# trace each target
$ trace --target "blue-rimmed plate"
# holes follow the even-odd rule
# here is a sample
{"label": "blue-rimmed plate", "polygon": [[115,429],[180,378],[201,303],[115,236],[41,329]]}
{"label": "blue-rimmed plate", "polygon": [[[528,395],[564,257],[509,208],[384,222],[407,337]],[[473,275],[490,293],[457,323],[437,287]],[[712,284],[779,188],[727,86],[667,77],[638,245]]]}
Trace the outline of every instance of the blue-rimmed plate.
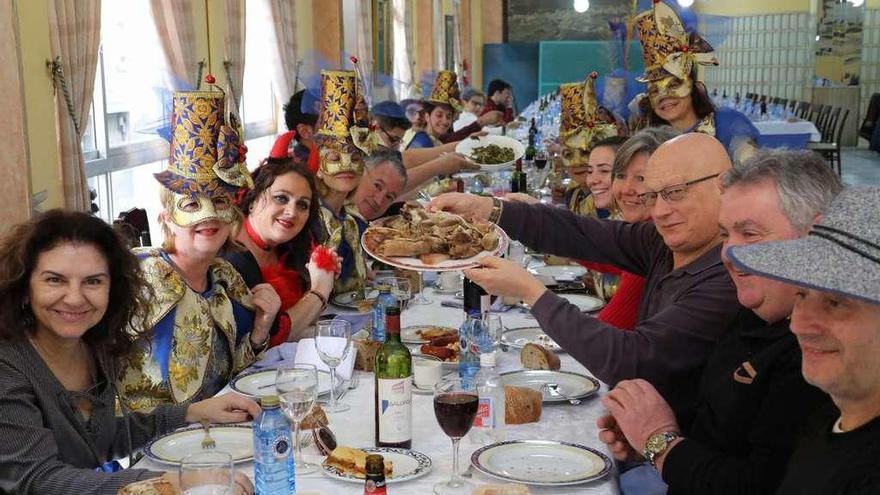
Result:
{"label": "blue-rimmed plate", "polygon": [[563,486],[585,483],[602,478],[610,472],[612,464],[610,459],[603,453],[583,445],[565,442],[534,440],[516,440],[497,443],[480,448],[471,455],[471,464],[479,471],[485,474],[502,480],[540,486]]}
{"label": "blue-rimmed plate", "polygon": [[[421,452],[408,449],[384,447],[361,448],[366,454],[381,454],[384,459],[392,462],[392,474],[386,477],[386,483],[394,483],[412,480],[425,475],[432,469],[432,459]],[[346,473],[324,463],[322,466],[323,472],[328,477],[344,481],[359,483],[364,483],[364,477],[359,477]]]}
{"label": "blue-rimmed plate", "polygon": [[[230,383],[230,387],[237,392],[241,394],[246,395],[257,400],[261,397],[267,395],[277,395],[277,391],[274,385],[277,373],[277,369],[273,368],[266,368],[255,371],[242,374],[233,379]],[[330,394],[330,373],[323,371],[318,371],[318,395]],[[341,380],[337,374],[337,389]]]}
{"label": "blue-rimmed plate", "polygon": [[[179,465],[181,460],[188,455],[202,451],[201,443],[205,436],[205,430],[199,425],[192,425],[153,439],[145,448],[144,452],[147,457],[159,463],[170,465]],[[232,457],[233,463],[247,462],[253,459],[253,431],[251,425],[219,425],[211,426],[210,433],[216,444],[215,451],[226,452]]]}

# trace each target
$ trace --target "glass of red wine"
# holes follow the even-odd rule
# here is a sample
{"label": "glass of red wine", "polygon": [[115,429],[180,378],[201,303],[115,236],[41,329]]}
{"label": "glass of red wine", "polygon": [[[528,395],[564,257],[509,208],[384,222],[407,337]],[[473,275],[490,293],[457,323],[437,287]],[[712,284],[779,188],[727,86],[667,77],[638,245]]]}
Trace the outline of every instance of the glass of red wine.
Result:
{"label": "glass of red wine", "polygon": [[453,469],[451,478],[447,481],[435,483],[433,492],[438,495],[448,495],[469,494],[474,488],[473,484],[462,479],[459,474],[458,457],[460,439],[467,434],[471,427],[478,409],[478,396],[474,387],[467,381],[456,379],[439,381],[435,386],[434,397],[434,405],[435,415],[441,428],[452,440],[453,454]]}

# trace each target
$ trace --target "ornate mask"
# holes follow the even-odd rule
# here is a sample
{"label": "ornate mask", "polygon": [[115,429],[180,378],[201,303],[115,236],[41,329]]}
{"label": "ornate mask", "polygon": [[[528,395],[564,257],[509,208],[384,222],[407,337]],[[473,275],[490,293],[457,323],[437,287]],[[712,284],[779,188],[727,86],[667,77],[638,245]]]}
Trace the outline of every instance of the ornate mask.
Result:
{"label": "ornate mask", "polygon": [[349,172],[359,175],[363,174],[364,166],[364,155],[361,150],[353,146],[343,142],[331,141],[322,144],[320,148],[320,170],[327,175],[335,175],[340,173]]}
{"label": "ornate mask", "polygon": [[227,195],[217,195],[212,198],[202,195],[192,196],[172,193],[173,203],[170,213],[171,219],[179,227],[190,227],[202,222],[214,220],[227,224],[231,224],[237,221],[238,216],[233,206],[231,197]]}
{"label": "ornate mask", "polygon": [[648,94],[652,107],[656,108],[660,101],[667,97],[676,98],[683,98],[689,96],[693,89],[693,81],[688,77],[683,79],[673,76],[669,76],[664,78],[648,83]]}

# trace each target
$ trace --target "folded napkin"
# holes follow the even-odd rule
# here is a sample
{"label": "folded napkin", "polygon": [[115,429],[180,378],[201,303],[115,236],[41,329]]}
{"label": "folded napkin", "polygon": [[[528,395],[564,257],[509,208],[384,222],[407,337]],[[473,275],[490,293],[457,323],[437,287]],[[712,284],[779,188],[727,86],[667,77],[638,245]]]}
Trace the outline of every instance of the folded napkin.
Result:
{"label": "folded napkin", "polygon": [[278,346],[268,349],[261,360],[252,364],[251,367],[256,369],[272,367],[281,367],[285,365],[294,364],[298,346],[296,342],[285,342]]}
{"label": "folded napkin", "polygon": [[[298,364],[305,363],[314,365],[320,370],[329,371],[329,367],[322,361],[317,351],[314,338],[307,338],[299,341],[296,351],[294,362]],[[336,369],[337,376],[341,379],[348,380],[351,376],[353,371],[355,360],[356,350],[351,342],[351,347],[346,357]],[[322,346],[325,341],[331,345],[330,349],[342,349],[346,344],[345,339],[334,337],[322,337]]]}

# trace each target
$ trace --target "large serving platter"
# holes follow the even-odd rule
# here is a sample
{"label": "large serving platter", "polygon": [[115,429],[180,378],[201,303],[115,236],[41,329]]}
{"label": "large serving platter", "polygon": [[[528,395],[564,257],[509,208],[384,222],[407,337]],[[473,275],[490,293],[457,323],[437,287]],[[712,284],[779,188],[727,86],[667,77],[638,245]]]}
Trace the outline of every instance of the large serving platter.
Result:
{"label": "large serving platter", "polygon": [[502,480],[541,486],[564,486],[585,483],[604,477],[610,472],[612,464],[610,459],[601,452],[582,445],[564,442],[537,440],[514,440],[489,445],[476,450],[471,457],[471,462],[474,468],[485,474]]}
{"label": "large serving platter", "polygon": [[[480,259],[486,256],[500,256],[508,250],[509,239],[506,233],[498,226],[494,225],[499,238],[498,246],[492,251],[485,250],[469,258],[444,260],[436,264],[425,264],[419,258],[409,257],[389,257],[372,252],[367,246],[364,237],[369,230],[368,228],[362,236],[361,243],[365,251],[373,258],[386,264],[399,268],[421,272],[428,271],[435,272],[454,271],[478,267]],[[382,226],[393,217],[389,217],[373,221],[370,226]]]}

